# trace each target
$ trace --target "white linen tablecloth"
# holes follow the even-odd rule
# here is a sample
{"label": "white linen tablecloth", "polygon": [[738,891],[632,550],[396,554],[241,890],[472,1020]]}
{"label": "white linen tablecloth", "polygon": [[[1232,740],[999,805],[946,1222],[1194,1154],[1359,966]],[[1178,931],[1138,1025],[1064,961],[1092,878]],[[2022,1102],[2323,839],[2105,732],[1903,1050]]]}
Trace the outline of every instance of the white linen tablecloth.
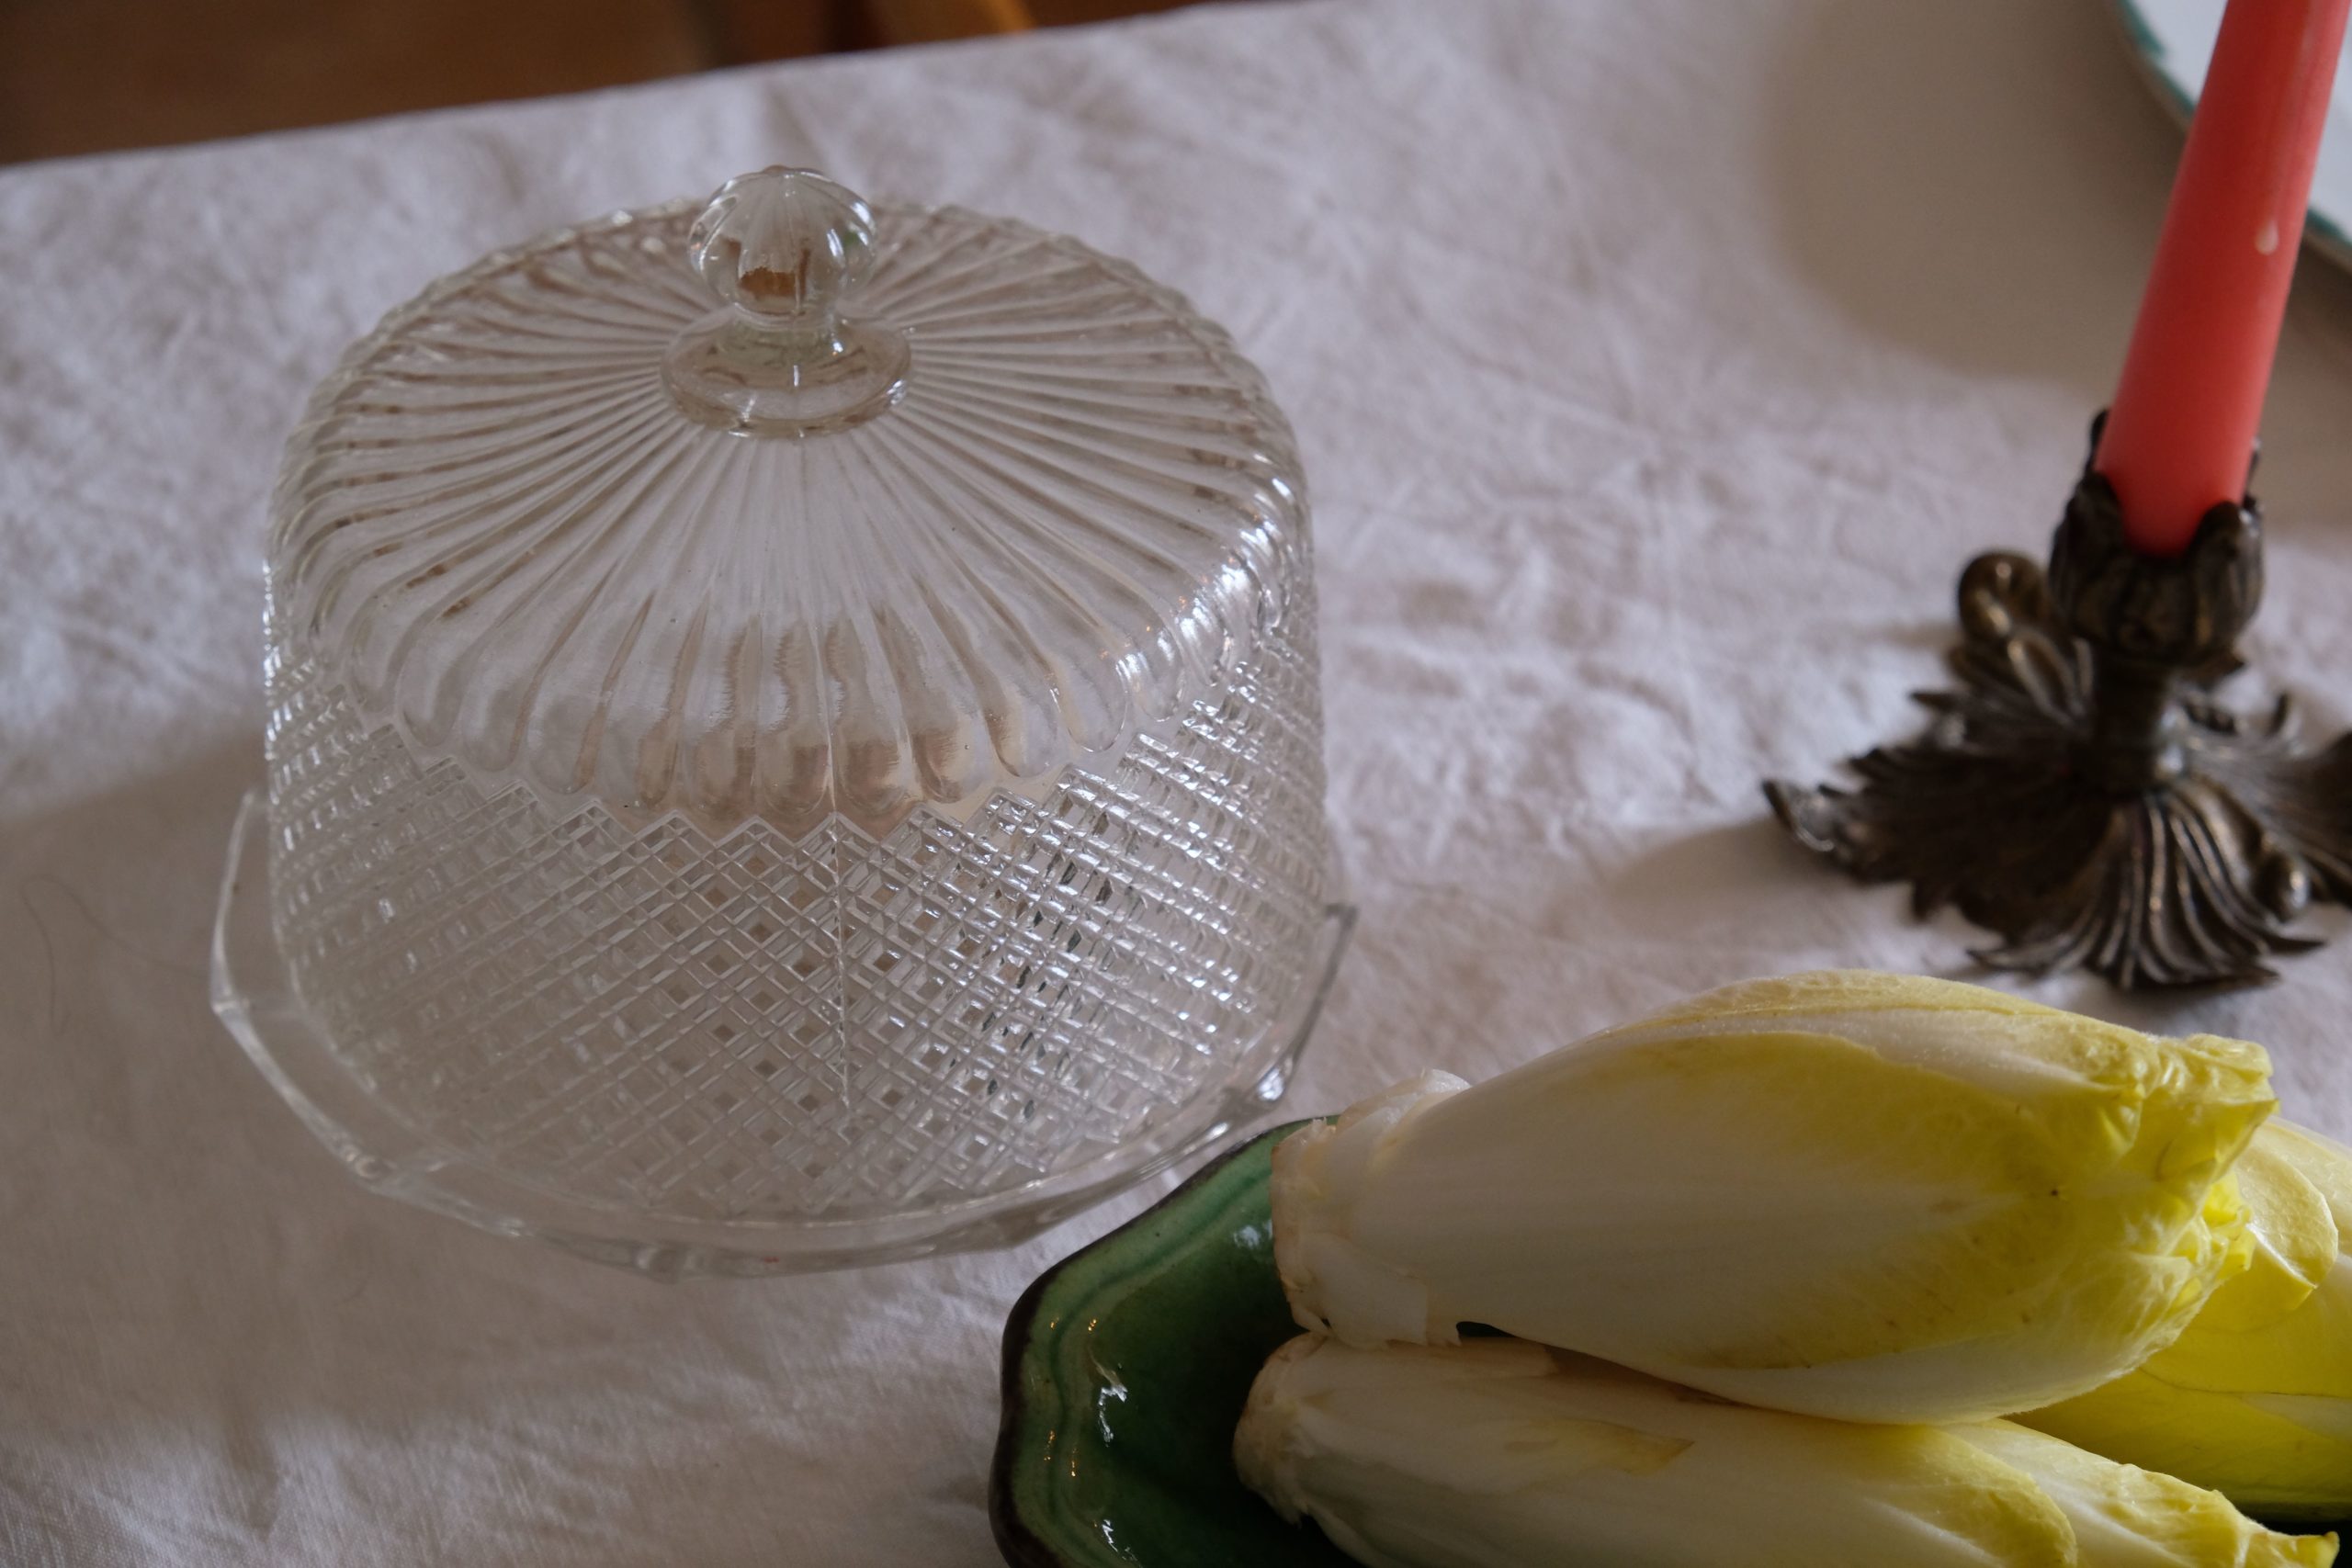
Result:
{"label": "white linen tablecloth", "polygon": [[[1002,1315],[1027,1280],[1147,1199],[1125,1197],[1017,1250],[827,1277],[666,1288],[383,1201],[348,1183],[240,1055],[206,1008],[207,934],[234,803],[259,776],[258,553],[277,449],[304,395],[346,341],[435,276],[559,221],[690,193],[776,161],[824,167],[874,197],[965,203],[1076,233],[1184,289],[1264,367],[1296,422],[1316,488],[1334,813],[1363,919],[1291,1106],[1328,1111],[1424,1065],[1477,1077],[1678,993],[1758,972],[1860,964],[1971,976],[1959,923],[1913,924],[1900,889],[1861,890],[1806,863],[1767,821],[1758,778],[1808,777],[1914,723],[1905,691],[1936,681],[1956,570],[1980,547],[2042,548],[2120,356],[2179,143],[2092,1],[1327,0],[1199,10],[1110,28],[740,72],[623,92],[195,149],[0,170],[0,1562],[7,1566],[989,1564],[983,1506]],[[2297,286],[2266,428],[2272,586],[2252,651],[2335,723],[2352,689],[2352,284],[2313,259]],[[2032,993],[2163,1027],[2237,1032],[2272,1046],[2291,1114],[2352,1135],[2352,942],[2290,964],[2284,984],[2252,995],[2132,1004],[2076,978]]]}

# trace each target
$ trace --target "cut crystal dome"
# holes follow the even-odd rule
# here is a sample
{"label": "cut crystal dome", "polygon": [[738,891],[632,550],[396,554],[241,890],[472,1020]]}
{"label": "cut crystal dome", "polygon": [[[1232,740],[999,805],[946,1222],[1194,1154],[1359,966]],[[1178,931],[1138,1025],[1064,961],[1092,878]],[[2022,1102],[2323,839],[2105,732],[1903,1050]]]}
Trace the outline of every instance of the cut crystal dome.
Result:
{"label": "cut crystal dome", "polygon": [[485,787],[520,781],[550,801],[594,798],[634,818],[679,812],[712,833],[757,818],[797,832],[834,812],[880,830],[924,801],[961,819],[1001,787],[1037,796],[1073,761],[1102,762],[1221,687],[1282,612],[1306,527],[1294,439],[1256,370],[1176,293],[1074,241],[960,209],[875,209],[813,174],[776,169],[731,183],[717,198],[618,215],[492,255],[396,311],[322,384],[289,448],[274,505],[272,598],[289,639],[338,680],[368,722],[393,724],[419,760],[453,759]]}
{"label": "cut crystal dome", "polygon": [[1313,555],[1292,437],[1256,372],[1175,294],[1074,242],[960,210],[881,209],[804,170],[734,179],[711,197],[554,232],[436,284],[345,355],[290,441],[274,506],[266,639],[267,804],[243,818],[215,935],[215,1005],[267,1077],[361,1182],[412,1201],[663,1278],[832,1267],[1008,1241],[1217,1138],[1280,1097],[1350,929],[1327,832]]}

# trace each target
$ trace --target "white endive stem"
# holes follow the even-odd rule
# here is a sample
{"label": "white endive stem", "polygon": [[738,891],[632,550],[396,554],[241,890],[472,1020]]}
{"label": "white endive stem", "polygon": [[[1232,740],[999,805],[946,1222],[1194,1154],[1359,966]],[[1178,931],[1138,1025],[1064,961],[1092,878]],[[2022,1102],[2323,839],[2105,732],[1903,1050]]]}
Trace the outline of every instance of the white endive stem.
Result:
{"label": "white endive stem", "polygon": [[2352,1151],[2303,1129],[2276,1121],[2265,1125],[2236,1168],[2256,1242],[2254,1268],[2222,1287],[2179,1337],[2139,1370],[2076,1398],[2018,1419],[2091,1450],[2214,1488],[2267,1517],[2325,1520],[2352,1517]]}
{"label": "white endive stem", "polygon": [[1374,1568],[1523,1568],[1590,1563],[1597,1568],[2325,1568],[2335,1558],[2335,1538],[2277,1535],[2245,1519],[2218,1495],[2098,1458],[2005,1421],[1946,1427],[1849,1424],[1736,1405],[1601,1362],[1510,1339],[1473,1340],[1455,1347],[1358,1350],[1310,1335],[1278,1350],[1255,1382],[1235,1441],[1241,1477],[1289,1519],[1310,1517],[1342,1551]]}
{"label": "white endive stem", "polygon": [[1452,1342],[1461,1323],[1485,1324],[1755,1404],[1866,1421],[1971,1420],[2053,1403],[2122,1374],[2169,1342],[2250,1254],[2231,1165],[2275,1103],[2259,1048],[2208,1036],[2166,1041],[1968,986],[1852,971],[1737,986],[1562,1049],[1476,1088],[1436,1073],[1377,1097],[1276,1148],[1272,1196],[1278,1265],[1299,1322],[1354,1344]]}

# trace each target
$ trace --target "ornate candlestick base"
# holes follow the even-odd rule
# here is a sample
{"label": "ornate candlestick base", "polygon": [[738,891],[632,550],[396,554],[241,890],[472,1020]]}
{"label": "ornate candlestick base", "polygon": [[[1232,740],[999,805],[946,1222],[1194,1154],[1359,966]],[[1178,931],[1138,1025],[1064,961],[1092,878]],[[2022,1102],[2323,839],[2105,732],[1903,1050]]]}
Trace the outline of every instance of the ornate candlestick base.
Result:
{"label": "ornate candlestick base", "polygon": [[2244,720],[2215,704],[2211,688],[2239,666],[2233,648],[2260,599],[2261,524],[2255,501],[2213,508],[2180,558],[2146,558],[2126,544],[2113,489],[2086,467],[2054,536],[2047,573],[2016,553],[1980,555],[1962,574],[1958,599],[1963,638],[1948,658],[1962,689],[1918,695],[1936,718],[1920,739],[1853,760],[1859,791],[1770,782],[1764,788],[1778,818],[1799,842],[1863,881],[1909,880],[1921,915],[1949,904],[2004,940],[1974,954],[1992,967],[2033,971],[2086,966],[2122,988],[2245,984],[2276,978],[2264,959],[2317,945],[2286,928],[2312,898],[2352,903],[2352,735],[2314,753],[2293,742],[2287,698],[2260,720]]}

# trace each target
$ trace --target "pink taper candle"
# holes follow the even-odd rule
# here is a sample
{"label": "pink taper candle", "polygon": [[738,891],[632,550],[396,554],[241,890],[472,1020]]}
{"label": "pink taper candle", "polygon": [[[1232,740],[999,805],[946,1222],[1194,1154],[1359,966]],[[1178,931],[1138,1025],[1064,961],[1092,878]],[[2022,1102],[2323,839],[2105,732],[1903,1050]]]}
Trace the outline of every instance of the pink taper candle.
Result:
{"label": "pink taper candle", "polygon": [[2147,554],[2174,555],[2186,548],[2202,515],[2215,503],[2242,495],[2277,344],[2350,0],[2230,0],[2172,193],[2155,258],[2095,463],[2117,491],[2128,540]]}

